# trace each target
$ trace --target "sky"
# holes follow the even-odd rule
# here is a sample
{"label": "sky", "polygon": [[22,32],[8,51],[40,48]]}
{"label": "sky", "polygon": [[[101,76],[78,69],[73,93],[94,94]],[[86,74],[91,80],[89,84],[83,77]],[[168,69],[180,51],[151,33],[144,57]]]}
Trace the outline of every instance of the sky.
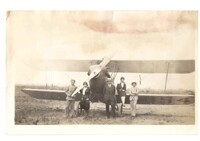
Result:
{"label": "sky", "polygon": [[[195,51],[197,47],[197,12],[193,11],[12,11],[8,13],[7,20],[7,70],[9,77],[14,77],[15,83],[18,84],[37,84],[46,81],[44,77],[43,72],[39,71],[45,60],[52,59],[101,59],[108,54],[115,52],[113,59],[116,60],[180,60],[195,59]],[[195,73],[180,75],[173,76],[172,81],[169,85],[172,88],[183,88],[194,89],[194,85]],[[156,74],[143,74],[147,79],[147,83],[142,87],[149,87],[164,88],[159,84],[162,84],[164,75]],[[55,76],[55,83],[64,84],[68,82],[68,79],[63,80],[58,76],[63,73],[54,72]],[[139,74],[119,74],[122,75],[126,75],[130,79],[129,75],[136,79]],[[77,75],[73,75],[75,78]],[[153,82],[149,81],[156,80]]]}

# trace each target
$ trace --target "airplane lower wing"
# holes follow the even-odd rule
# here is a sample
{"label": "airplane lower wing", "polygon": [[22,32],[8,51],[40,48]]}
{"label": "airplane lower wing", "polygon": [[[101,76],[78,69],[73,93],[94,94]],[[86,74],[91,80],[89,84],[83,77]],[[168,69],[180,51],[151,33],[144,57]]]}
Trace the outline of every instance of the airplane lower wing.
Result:
{"label": "airplane lower wing", "polygon": [[64,90],[53,90],[41,89],[37,89],[25,88],[21,90],[23,91],[21,92],[25,92],[23,93],[27,94],[32,97],[38,99],[53,100],[64,100],[62,101],[66,100],[66,95]]}
{"label": "airplane lower wing", "polygon": [[[181,105],[190,104],[194,103],[194,95],[182,94],[139,94],[138,103],[139,104],[160,105]],[[126,104],[129,104],[130,102],[129,97],[131,96],[126,96],[125,101]],[[118,104],[119,102],[120,104],[120,100],[121,101],[119,96],[116,96]]]}
{"label": "airplane lower wing", "polygon": [[[194,95],[186,94],[139,94],[138,104],[148,104],[165,105],[177,105],[190,104],[194,103]],[[66,99],[66,95],[64,90],[55,90],[39,89],[23,88],[22,91],[32,97],[37,99],[54,100],[58,100],[65,101]],[[126,101],[125,101],[127,104],[130,103],[128,94],[126,97]],[[116,94],[117,101],[120,102],[120,97],[117,95]]]}

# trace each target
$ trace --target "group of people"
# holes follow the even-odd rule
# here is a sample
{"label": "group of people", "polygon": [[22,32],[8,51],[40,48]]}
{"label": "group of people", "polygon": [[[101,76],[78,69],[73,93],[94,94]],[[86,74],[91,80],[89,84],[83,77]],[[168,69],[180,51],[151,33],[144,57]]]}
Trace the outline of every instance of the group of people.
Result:
{"label": "group of people", "polygon": [[106,110],[107,118],[110,118],[110,112],[109,107],[111,104],[111,115],[114,119],[115,117],[115,107],[117,103],[115,88],[117,91],[117,95],[118,95],[120,99],[120,103],[122,103],[122,106],[125,107],[126,94],[127,95],[129,95],[130,105],[131,112],[131,116],[133,119],[136,115],[136,106],[138,99],[138,93],[139,93],[136,81],[131,83],[132,87],[128,90],[130,91],[128,93],[127,90],[125,82],[125,78],[123,77],[120,78],[120,83],[118,83],[116,89],[111,79],[107,79],[107,84],[104,88],[103,95],[104,93],[104,98],[106,106]]}
{"label": "group of people", "polygon": [[86,116],[87,117],[89,113],[90,105],[90,101],[89,101],[90,96],[90,92],[91,92],[87,82],[85,82],[83,83],[83,87],[80,91],[79,93],[78,93],[74,96],[72,96],[73,92],[77,89],[77,86],[75,85],[75,81],[73,78],[71,81],[71,85],[70,85],[67,87],[65,92],[67,96],[66,97],[66,115],[67,119],[69,117],[77,116],[79,113],[79,107],[80,109],[80,113],[83,113],[83,109]]}
{"label": "group of people", "polygon": [[[107,118],[113,117],[114,119],[116,115],[115,113],[115,109],[117,105],[118,102],[122,104],[123,107],[125,107],[126,94],[127,95],[129,95],[130,105],[131,113],[131,117],[133,117],[133,119],[136,115],[136,106],[138,98],[138,90],[136,81],[131,83],[132,86],[127,93],[127,90],[124,77],[121,77],[120,79],[120,83],[118,83],[116,87],[114,85],[112,79],[108,78],[107,79],[106,84],[103,89],[104,100],[106,108],[106,112]],[[69,85],[66,89],[66,96],[67,94],[66,101],[66,117],[71,117],[76,116],[80,113],[81,113],[82,115],[83,111],[86,117],[89,115],[90,103],[90,96],[91,92],[87,82],[84,82],[83,84],[83,88],[79,91],[81,92],[77,93],[75,96],[72,96],[73,92],[77,89],[77,86],[75,84],[75,80],[71,80],[71,85]],[[117,101],[116,94],[120,99],[120,101]],[[111,109],[110,111],[110,107],[111,105]],[[79,111],[80,108],[80,112]]]}

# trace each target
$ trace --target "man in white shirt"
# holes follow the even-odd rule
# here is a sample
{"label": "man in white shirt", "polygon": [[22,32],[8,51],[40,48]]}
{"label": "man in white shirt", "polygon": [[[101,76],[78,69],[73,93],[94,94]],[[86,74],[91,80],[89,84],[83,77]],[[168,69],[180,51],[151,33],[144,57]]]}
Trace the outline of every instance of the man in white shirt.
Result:
{"label": "man in white shirt", "polygon": [[75,81],[73,78],[71,81],[71,85],[67,86],[65,93],[66,93],[66,110],[65,108],[66,112],[66,117],[69,118],[69,117],[72,118],[74,114],[74,110],[75,98],[71,96],[73,93],[77,88],[76,84],[75,86]]}
{"label": "man in white shirt", "polygon": [[132,84],[131,82],[132,88],[130,88],[130,100],[131,114],[131,115],[133,119],[136,115],[136,107],[138,99],[138,95],[139,91],[138,90],[137,83],[136,82],[132,82]]}

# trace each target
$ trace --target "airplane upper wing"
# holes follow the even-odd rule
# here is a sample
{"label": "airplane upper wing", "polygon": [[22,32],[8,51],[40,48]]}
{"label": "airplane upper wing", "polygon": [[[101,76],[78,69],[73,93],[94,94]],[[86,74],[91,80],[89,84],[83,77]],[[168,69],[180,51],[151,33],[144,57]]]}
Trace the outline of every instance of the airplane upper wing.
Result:
{"label": "airplane upper wing", "polygon": [[189,73],[194,72],[195,68],[195,61],[193,60],[171,60],[167,61],[161,60],[162,61],[158,60],[160,61],[111,61],[110,63],[109,70],[109,71],[113,71],[114,67],[110,67],[116,65],[118,69],[118,72],[126,72],[143,73],[166,73],[168,68],[168,73]]}
{"label": "airplane upper wing", "polygon": [[[140,60],[136,61],[128,60],[111,60],[107,65],[108,70],[111,72],[117,71],[118,72],[137,73],[166,73],[168,69],[168,73],[190,73],[195,71],[195,60]],[[90,66],[96,64],[100,64],[101,60],[49,60],[44,64],[46,64],[45,68],[42,68],[50,71],[70,71],[83,72],[87,72],[89,67]]]}

